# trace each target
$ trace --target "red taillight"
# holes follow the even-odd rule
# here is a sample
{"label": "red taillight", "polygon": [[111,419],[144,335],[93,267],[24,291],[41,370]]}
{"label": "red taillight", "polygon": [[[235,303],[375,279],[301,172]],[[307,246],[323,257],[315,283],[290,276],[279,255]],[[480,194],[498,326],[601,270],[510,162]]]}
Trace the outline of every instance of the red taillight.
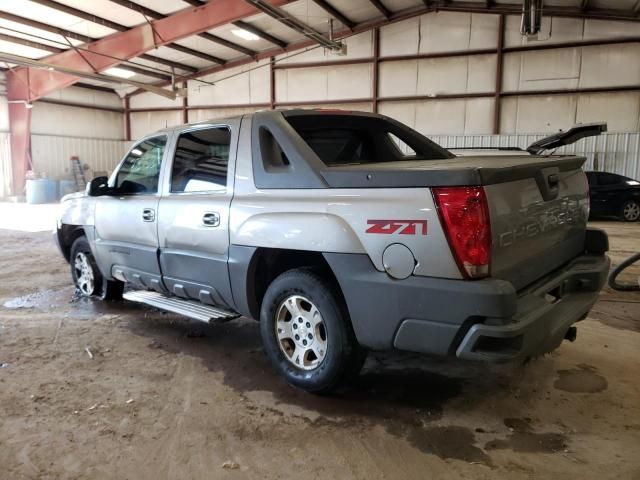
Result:
{"label": "red taillight", "polygon": [[488,276],[491,256],[491,234],[489,213],[485,193],[482,187],[474,186],[472,187],[451,187],[433,188],[432,190],[442,224],[455,258],[461,271],[465,277],[475,279]]}

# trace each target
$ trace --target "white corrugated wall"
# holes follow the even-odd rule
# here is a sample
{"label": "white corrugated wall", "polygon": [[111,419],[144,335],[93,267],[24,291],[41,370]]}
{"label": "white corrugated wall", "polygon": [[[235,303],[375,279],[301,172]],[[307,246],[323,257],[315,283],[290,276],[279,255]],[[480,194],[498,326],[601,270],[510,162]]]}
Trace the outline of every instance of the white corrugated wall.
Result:
{"label": "white corrugated wall", "polygon": [[34,134],[31,136],[33,169],[35,173],[51,178],[58,179],[70,176],[70,156],[78,156],[82,165],[88,165],[91,172],[106,172],[110,173],[122,158],[131,142],[107,139],[72,137]]}

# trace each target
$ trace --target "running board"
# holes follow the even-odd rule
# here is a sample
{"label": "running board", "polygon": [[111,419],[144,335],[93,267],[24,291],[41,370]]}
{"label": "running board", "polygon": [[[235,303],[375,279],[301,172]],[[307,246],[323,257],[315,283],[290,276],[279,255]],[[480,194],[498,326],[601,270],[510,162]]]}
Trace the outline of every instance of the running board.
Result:
{"label": "running board", "polygon": [[221,308],[203,304],[196,301],[182,299],[174,297],[168,297],[158,292],[137,290],[139,291],[131,291],[123,294],[123,298],[127,300],[146,304],[157,308],[186,316],[190,318],[208,323],[214,322],[231,320],[240,317],[238,313],[226,310]]}

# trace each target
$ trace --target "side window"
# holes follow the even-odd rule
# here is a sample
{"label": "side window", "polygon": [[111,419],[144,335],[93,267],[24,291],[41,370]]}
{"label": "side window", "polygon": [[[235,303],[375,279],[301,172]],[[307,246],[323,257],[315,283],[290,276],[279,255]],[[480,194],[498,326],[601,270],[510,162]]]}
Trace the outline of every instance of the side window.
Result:
{"label": "side window", "polygon": [[403,156],[412,156],[410,157],[416,156],[416,152],[407,144],[391,133],[387,133],[388,137],[393,143],[393,144],[399,151]]}
{"label": "side window", "polygon": [[218,191],[226,189],[228,164],[231,138],[231,133],[228,127],[216,127],[182,133],[179,137],[176,148],[171,177],[171,193]]}
{"label": "side window", "polygon": [[144,140],[131,149],[121,166],[117,174],[116,179],[115,186],[119,193],[157,193],[159,176],[161,164],[167,140],[167,136],[161,136]]}
{"label": "side window", "polygon": [[586,174],[588,181],[589,186],[596,186],[597,184],[597,174],[594,172],[586,172]]}
{"label": "side window", "polygon": [[598,180],[598,184],[608,186],[617,185],[623,183],[623,177],[616,174],[606,173],[600,173]]}

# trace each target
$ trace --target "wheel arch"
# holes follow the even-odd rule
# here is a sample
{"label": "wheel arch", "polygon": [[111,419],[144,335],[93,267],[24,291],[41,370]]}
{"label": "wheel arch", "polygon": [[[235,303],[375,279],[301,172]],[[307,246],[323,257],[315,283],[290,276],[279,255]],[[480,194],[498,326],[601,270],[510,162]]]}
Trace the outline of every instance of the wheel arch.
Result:
{"label": "wheel arch", "polygon": [[333,284],[346,308],[346,303],[339,283],[333,271],[322,252],[259,247],[260,248],[231,246],[229,264],[233,297],[238,311],[244,315],[259,321],[261,304],[267,289],[273,280],[283,273],[292,269],[308,267],[314,268]]}
{"label": "wheel arch", "polygon": [[86,232],[84,226],[64,224],[61,224],[58,228],[57,232],[60,249],[66,261],[70,263],[71,248],[75,240],[83,236],[88,237]]}

